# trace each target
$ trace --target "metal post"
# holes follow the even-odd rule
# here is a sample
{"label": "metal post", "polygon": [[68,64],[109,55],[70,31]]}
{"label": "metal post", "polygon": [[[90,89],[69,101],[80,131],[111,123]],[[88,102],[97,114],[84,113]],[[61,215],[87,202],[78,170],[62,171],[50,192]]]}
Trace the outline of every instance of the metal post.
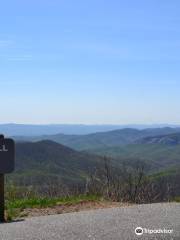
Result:
{"label": "metal post", "polygon": [[0,174],[0,222],[5,222],[5,217],[4,213],[5,207],[4,192],[4,174]]}

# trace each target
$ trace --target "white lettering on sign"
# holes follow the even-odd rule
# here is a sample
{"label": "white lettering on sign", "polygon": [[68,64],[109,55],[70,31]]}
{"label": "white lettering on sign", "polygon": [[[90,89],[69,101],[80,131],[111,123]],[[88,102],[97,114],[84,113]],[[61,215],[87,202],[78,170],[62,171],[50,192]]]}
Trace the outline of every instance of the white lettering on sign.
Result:
{"label": "white lettering on sign", "polygon": [[8,152],[8,150],[5,145],[1,145],[3,146],[0,146],[0,152]]}

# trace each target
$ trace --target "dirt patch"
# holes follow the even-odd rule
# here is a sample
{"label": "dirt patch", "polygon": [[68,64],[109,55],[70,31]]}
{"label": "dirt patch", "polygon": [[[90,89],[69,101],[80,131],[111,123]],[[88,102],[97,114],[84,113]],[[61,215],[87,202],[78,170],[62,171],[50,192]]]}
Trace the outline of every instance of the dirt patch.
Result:
{"label": "dirt patch", "polygon": [[50,215],[68,213],[73,212],[77,212],[81,211],[106,208],[118,207],[127,206],[127,204],[116,202],[97,201],[82,201],[82,202],[75,204],[71,204],[57,205],[52,207],[44,208],[28,208],[23,210],[21,214],[21,216],[31,217],[40,216]]}

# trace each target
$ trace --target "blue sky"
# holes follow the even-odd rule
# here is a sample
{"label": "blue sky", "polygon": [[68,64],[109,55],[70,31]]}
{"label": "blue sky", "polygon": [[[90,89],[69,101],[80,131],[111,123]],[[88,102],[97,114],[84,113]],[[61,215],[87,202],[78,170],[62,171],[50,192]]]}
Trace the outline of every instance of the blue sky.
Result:
{"label": "blue sky", "polygon": [[116,124],[139,123],[180,123],[179,93],[180,87],[180,16],[179,12],[180,6],[180,1],[176,0],[171,1],[167,0],[136,1],[132,0],[123,1],[119,0],[104,1],[100,0],[61,0],[44,0],[32,1],[16,0],[10,1],[6,0],[0,3],[0,86],[1,92],[0,96],[1,106],[0,123],[10,122],[23,123],[55,123]]}

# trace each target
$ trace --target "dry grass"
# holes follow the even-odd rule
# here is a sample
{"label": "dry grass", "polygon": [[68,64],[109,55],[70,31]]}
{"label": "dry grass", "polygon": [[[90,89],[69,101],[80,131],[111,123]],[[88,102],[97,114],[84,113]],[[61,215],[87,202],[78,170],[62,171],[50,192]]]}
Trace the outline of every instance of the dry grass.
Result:
{"label": "dry grass", "polygon": [[82,201],[78,203],[66,204],[57,205],[52,207],[42,208],[27,208],[23,210],[21,214],[24,216],[28,217],[32,217],[50,215],[59,214],[75,212],[90,210],[97,209],[109,208],[127,206],[127,204],[117,202],[99,201]]}

